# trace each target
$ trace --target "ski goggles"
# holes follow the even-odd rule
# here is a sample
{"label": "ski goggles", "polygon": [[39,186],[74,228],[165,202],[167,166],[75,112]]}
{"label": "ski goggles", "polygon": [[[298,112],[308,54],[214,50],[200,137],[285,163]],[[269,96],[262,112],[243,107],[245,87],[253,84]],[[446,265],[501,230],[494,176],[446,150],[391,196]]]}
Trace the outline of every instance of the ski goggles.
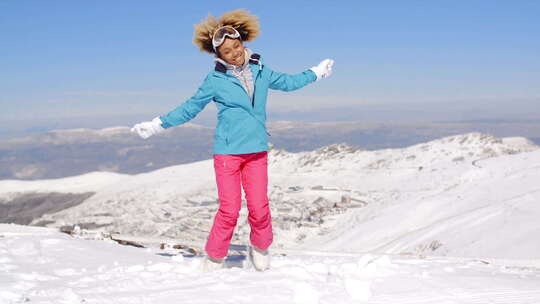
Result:
{"label": "ski goggles", "polygon": [[234,27],[230,26],[223,26],[216,30],[214,33],[212,40],[214,51],[216,51],[219,46],[224,42],[226,37],[235,38],[240,38],[240,34]]}

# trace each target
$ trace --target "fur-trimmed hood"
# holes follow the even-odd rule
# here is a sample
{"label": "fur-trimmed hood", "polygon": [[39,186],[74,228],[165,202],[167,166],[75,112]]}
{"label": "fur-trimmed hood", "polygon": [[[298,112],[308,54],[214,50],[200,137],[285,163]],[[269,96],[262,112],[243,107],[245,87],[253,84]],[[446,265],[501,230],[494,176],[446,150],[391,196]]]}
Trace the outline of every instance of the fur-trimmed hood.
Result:
{"label": "fur-trimmed hood", "polygon": [[213,48],[212,41],[213,35],[218,28],[227,25],[234,27],[240,34],[240,40],[249,42],[254,40],[260,33],[260,24],[257,16],[250,13],[245,9],[238,9],[223,13],[218,19],[209,14],[206,19],[202,20],[201,23],[194,25],[194,30],[193,43],[198,47],[200,51],[207,52],[211,54],[215,53]]}

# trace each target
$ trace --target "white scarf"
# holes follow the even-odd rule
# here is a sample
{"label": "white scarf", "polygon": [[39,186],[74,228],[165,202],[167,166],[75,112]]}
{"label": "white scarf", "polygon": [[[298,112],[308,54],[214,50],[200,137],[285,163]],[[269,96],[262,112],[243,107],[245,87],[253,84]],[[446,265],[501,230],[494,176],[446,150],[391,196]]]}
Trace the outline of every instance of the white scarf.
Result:
{"label": "white scarf", "polygon": [[221,63],[226,67],[227,71],[230,71],[234,76],[238,78],[244,88],[248,92],[248,96],[252,99],[253,89],[253,78],[251,70],[249,66],[249,61],[253,52],[249,48],[245,47],[244,50],[245,55],[245,59],[243,65],[233,65],[228,63],[224,60],[215,55],[214,60]]}

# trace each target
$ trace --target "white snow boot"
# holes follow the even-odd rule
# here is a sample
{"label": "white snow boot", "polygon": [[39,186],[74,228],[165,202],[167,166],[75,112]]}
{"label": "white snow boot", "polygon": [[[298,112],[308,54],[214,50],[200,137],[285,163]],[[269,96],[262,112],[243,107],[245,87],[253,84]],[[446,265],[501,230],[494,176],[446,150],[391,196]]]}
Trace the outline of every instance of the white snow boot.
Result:
{"label": "white snow boot", "polygon": [[256,270],[261,271],[267,270],[270,266],[270,255],[268,251],[269,250],[262,250],[252,245],[249,248],[248,252],[250,260],[255,268]]}
{"label": "white snow boot", "polygon": [[224,268],[224,258],[219,258],[221,259],[211,257],[207,255],[204,259],[202,267],[202,271],[205,272],[210,272]]}

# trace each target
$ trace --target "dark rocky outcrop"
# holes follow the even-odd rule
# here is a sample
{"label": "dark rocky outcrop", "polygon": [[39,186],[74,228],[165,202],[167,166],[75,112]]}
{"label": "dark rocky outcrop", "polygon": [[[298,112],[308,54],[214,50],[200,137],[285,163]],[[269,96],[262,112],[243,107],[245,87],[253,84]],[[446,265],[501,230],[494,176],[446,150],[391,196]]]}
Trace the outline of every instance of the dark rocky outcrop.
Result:
{"label": "dark rocky outcrop", "polygon": [[[36,192],[31,192],[29,193],[24,193],[9,201],[0,201],[0,223],[12,223],[26,225],[30,224],[35,218],[38,218],[47,213],[54,213],[80,204],[96,193],[95,192],[75,193],[70,193],[48,192],[44,193]],[[41,223],[44,225],[47,223]]]}

